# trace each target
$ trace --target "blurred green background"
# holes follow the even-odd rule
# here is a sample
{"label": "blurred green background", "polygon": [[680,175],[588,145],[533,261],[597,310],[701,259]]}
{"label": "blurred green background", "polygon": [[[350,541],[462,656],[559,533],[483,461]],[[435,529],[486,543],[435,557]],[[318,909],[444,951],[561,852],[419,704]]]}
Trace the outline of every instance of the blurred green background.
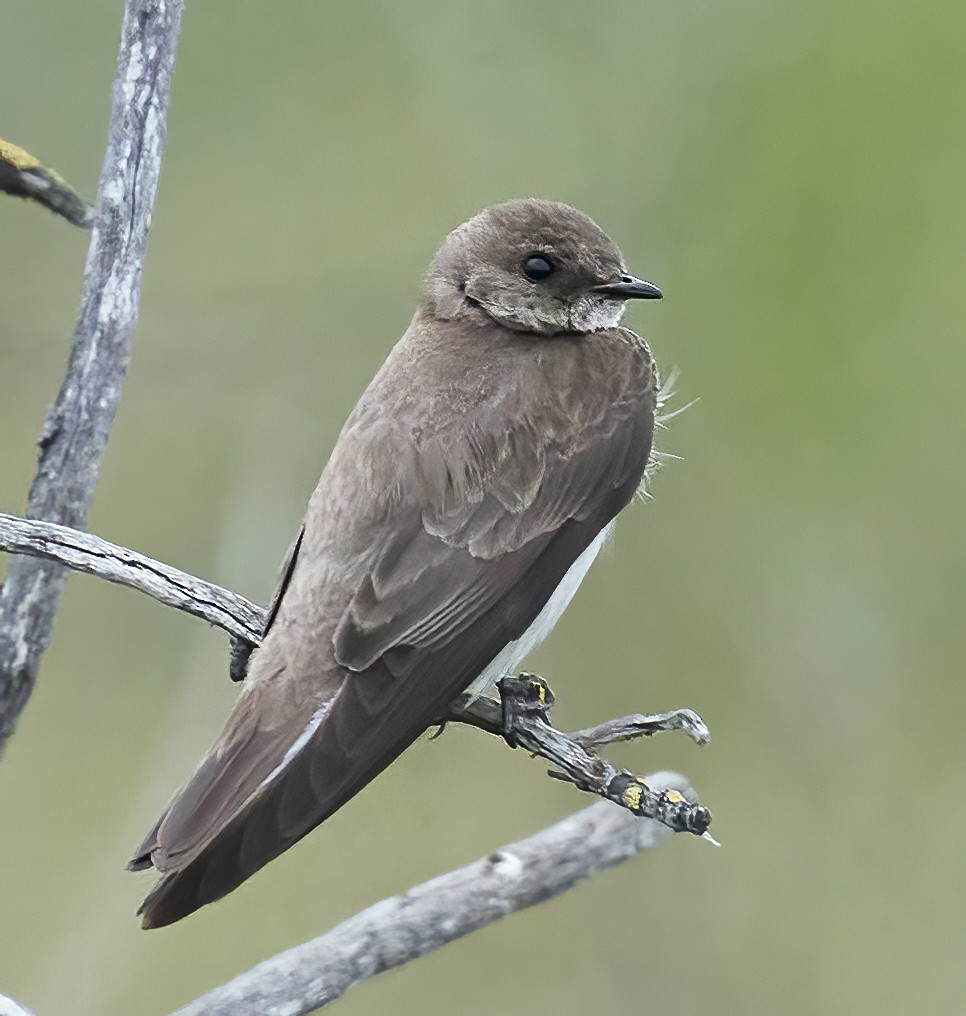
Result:
{"label": "blurred green background", "polygon": [[[554,684],[561,726],[578,726],[633,710],[693,706],[710,721],[716,740],[703,750],[673,735],[613,753],[638,771],[674,767],[688,774],[714,813],[721,850],[683,836],[571,893],[353,990],[336,1008],[344,1015],[378,1013],[953,1013],[966,1007],[964,572],[966,500],[963,317],[964,154],[962,4],[701,2],[276,4],[188,4],[131,371],[92,512],[91,530],[263,600],[344,416],[409,320],[428,259],[447,230],[489,202],[531,194],[566,200],[589,212],[622,245],[630,267],[664,287],[664,303],[631,308],[627,322],[647,335],[663,367],[681,366],[680,402],[701,397],[660,439],[680,457],[655,478],[653,502],[626,512],[613,550],[594,570],[561,626],[530,663]],[[232,700],[223,635],[133,592],[73,576],[34,697],[0,768],[0,988],[45,1016],[161,1014],[277,951],[320,932],[383,896],[475,858],[588,803],[525,757],[472,730],[418,745],[358,799],[230,898],[171,929],[144,935],[133,915],[152,878],[123,871],[129,852],[217,733]],[[121,3],[0,2],[0,131],[93,194],[104,145]],[[35,206],[0,199],[0,510],[22,511],[44,409],[60,384],[88,237]]]}

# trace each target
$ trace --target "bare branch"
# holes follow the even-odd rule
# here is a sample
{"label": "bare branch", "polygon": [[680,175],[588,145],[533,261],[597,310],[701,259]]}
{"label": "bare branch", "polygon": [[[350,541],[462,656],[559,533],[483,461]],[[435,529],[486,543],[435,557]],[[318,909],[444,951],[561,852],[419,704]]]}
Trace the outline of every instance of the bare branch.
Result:
{"label": "bare branch", "polygon": [[[619,770],[596,754],[592,748],[665,730],[684,729],[699,745],[710,741],[710,732],[702,719],[690,709],[648,716],[635,714],[567,735],[553,727],[548,716],[555,697],[544,680],[528,673],[499,682],[501,701],[463,695],[438,722],[463,722],[504,738],[512,747],[521,747],[556,766],[548,774],[622,806],[640,817],[655,818],[673,830],[705,835],[712,819],[709,810],[676,794],[657,791],[643,779],[626,770]],[[0,550],[39,556],[141,591],[166,604],[218,625],[247,647],[259,644],[266,613],[258,606],[228,590],[91,535],[49,523],[20,519],[0,512]]]}
{"label": "bare branch", "polygon": [[[517,911],[552,898],[599,871],[615,866],[664,840],[671,832],[657,822],[638,819],[601,801],[521,841],[503,847],[471,865],[436,878],[372,906],[319,937],[262,962],[248,972],[177,1010],[176,1016],[300,1016],[326,1006],[354,986],[386,970],[397,967]],[[660,773],[647,777],[650,785],[689,796],[693,793],[685,780],[676,774]]]}
{"label": "bare branch", "polygon": [[[707,809],[674,793],[662,794],[629,771],[619,770],[593,752],[593,747],[667,730],[683,729],[700,745],[710,740],[710,731],[698,715],[687,709],[649,716],[636,714],[567,735],[551,725],[548,713],[555,699],[545,681],[527,673],[504,680],[499,683],[501,701],[463,695],[440,721],[469,723],[543,758],[556,767],[548,773],[620,805],[640,817],[655,818],[674,830],[704,835],[712,818]],[[235,593],[94,536],[54,524],[20,519],[0,512],[0,550],[44,557],[87,573],[140,590],[158,600],[218,625],[246,646],[258,645],[264,625],[265,611]]]}
{"label": "bare branch", "polygon": [[697,713],[689,709],[678,709],[658,714],[633,714],[570,733],[569,737],[588,750],[597,747],[653,735],[664,731],[681,730],[699,745],[710,743],[711,735],[708,726]]}
{"label": "bare branch", "polygon": [[[0,548],[16,554],[0,594],[0,754],[32,692],[41,655],[47,646],[68,567],[124,584],[223,628],[242,643],[232,673],[242,675],[246,648],[259,643],[266,611],[230,591],[83,532],[126,372],[138,309],[140,282],[158,177],[183,0],[126,0],[108,144],[103,166],[80,307],[64,383],[44,422],[38,467],[27,505],[28,520],[0,514]],[[554,774],[623,806],[601,802],[465,868],[446,874],[367,909],[319,938],[281,954],[179,1010],[178,1016],[283,1016],[313,1012],[369,977],[418,957],[509,914],[541,902],[667,838],[673,829],[702,833],[710,820],[682,777],[662,773],[642,779],[615,769],[591,751],[596,745],[680,727],[700,742],[708,733],[700,718],[688,711],[626,718],[570,735],[554,730],[547,715],[552,698],[544,681],[525,675],[501,683],[502,704],[467,703],[449,718],[472,723],[549,760],[560,770]],[[0,152],[0,188],[51,203],[60,181],[20,150],[9,145]],[[0,994],[0,1016],[27,1012]]]}
{"label": "bare branch", "polygon": [[[622,806],[601,802],[461,870],[449,873],[367,909],[324,935],[272,958],[178,1011],[177,1016],[205,1016],[308,1013],[341,996],[346,990],[384,970],[407,962],[509,914],[559,894],[598,871],[621,863],[641,850],[654,846],[675,830],[705,834],[711,814],[697,803],[684,777],[663,773],[642,779],[617,770],[588,750],[595,746],[672,729],[684,729],[700,744],[711,736],[698,716],[685,709],[649,717],[634,715],[568,735],[553,729],[547,713],[554,698],[543,680],[525,675],[500,682],[501,701],[463,696],[441,722],[457,721],[471,724],[549,760],[568,781]],[[259,643],[265,611],[238,595],[129,550],[66,527],[0,514],[0,550],[39,556],[139,590],[174,607],[195,614],[252,644]]]}
{"label": "bare branch", "polygon": [[[588,750],[596,747],[652,735],[669,730],[682,730],[701,746],[711,741],[710,729],[698,714],[688,709],[680,709],[658,714],[632,714],[563,735],[573,742]],[[495,700],[464,693],[451,706],[446,716],[440,719],[439,723],[459,722],[473,726],[499,736],[506,734],[502,704]],[[4,529],[2,521],[4,517],[0,513],[0,549],[4,549],[3,544]]]}
{"label": "bare branch", "polygon": [[588,749],[586,738],[595,745],[649,735],[665,730],[686,729],[698,744],[710,741],[710,732],[702,719],[690,710],[679,710],[649,717],[635,716],[612,721],[576,734],[566,734],[553,727],[548,716],[555,698],[546,681],[535,675],[523,673],[516,677],[507,677],[498,682],[501,702],[464,695],[452,706],[447,719],[471,724],[503,737],[511,747],[520,747],[556,765],[548,774],[615,803],[640,817],[656,819],[674,831],[705,835],[712,819],[709,810],[673,790],[662,791],[651,786],[647,780],[626,770],[620,770]]}
{"label": "bare branch", "polygon": [[[40,441],[40,460],[28,500],[27,515],[84,529],[102,457],[121,394],[137,315],[141,275],[165,135],[166,117],[183,0],[126,0],[106,151],[101,176],[92,238],[87,260],[79,316],[74,333],[66,377],[55,402],[48,411]],[[0,597],[0,753],[33,689],[41,654],[47,647],[65,576],[60,566],[20,557],[13,561]]]}
{"label": "bare branch", "polygon": [[188,574],[165,564],[87,533],[52,523],[22,519],[0,512],[0,550],[43,558],[64,564],[75,570],[141,591],[167,605],[194,615],[219,627],[232,635],[257,644],[260,640],[264,619],[264,610],[236,593]]}
{"label": "bare branch", "polygon": [[82,228],[92,228],[94,210],[62,177],[24,149],[0,137],[0,191],[42,204],[71,223]]}

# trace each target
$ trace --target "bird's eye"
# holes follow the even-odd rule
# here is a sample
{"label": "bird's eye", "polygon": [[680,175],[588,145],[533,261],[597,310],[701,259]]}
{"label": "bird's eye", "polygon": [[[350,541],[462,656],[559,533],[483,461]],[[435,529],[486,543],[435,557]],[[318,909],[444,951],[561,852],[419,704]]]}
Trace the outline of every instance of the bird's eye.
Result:
{"label": "bird's eye", "polygon": [[526,258],[523,264],[523,273],[530,281],[537,282],[545,279],[554,271],[554,264],[545,256],[537,254],[532,254]]}

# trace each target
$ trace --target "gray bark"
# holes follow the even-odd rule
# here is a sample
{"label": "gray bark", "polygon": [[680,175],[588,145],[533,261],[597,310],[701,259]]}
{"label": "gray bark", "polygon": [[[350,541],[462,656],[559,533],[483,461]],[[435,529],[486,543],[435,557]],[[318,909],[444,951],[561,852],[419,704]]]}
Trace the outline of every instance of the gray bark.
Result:
{"label": "gray bark", "polygon": [[669,730],[684,730],[700,745],[710,742],[710,732],[703,720],[691,710],[679,710],[648,716],[639,714],[608,721],[593,728],[569,733],[558,731],[550,721],[549,713],[555,698],[546,681],[537,675],[522,673],[516,677],[507,676],[497,682],[501,701],[463,696],[451,707],[450,718],[502,735],[509,745],[551,762],[550,776],[573,784],[580,790],[596,794],[644,818],[655,819],[674,831],[711,836],[707,832],[712,817],[708,809],[676,792],[651,786],[646,779],[626,770],[620,770],[590,749],[619,741],[642,737]]}
{"label": "gray bark", "polygon": [[76,226],[89,229],[93,226],[94,210],[59,174],[44,166],[34,156],[0,137],[0,191],[42,204],[55,213],[60,215]]}
{"label": "gray bark", "polygon": [[[236,594],[83,532],[126,371],[137,314],[141,274],[159,169],[183,0],[127,0],[114,90],[109,140],[102,172],[79,315],[64,383],[45,420],[38,471],[31,488],[25,520],[0,514],[0,548],[16,553],[0,596],[0,754],[30,696],[61,596],[66,566],[136,588],[168,604],[202,617],[252,645],[259,643],[265,611]],[[703,814],[683,777],[661,773],[642,780],[606,767],[588,749],[613,741],[677,727],[704,741],[707,728],[688,710],[651,717],[631,717],[567,736],[550,727],[544,695],[531,710],[524,693],[539,686],[529,679],[521,682],[513,701],[467,703],[448,718],[472,723],[552,760],[579,788],[611,796],[623,809],[603,801],[480,861],[377,904],[315,940],[280,954],[179,1010],[178,1016],[296,1016],[316,1010],[367,978],[409,961],[507,915],[556,896],[596,872],[620,864],[672,834],[667,824],[638,816],[653,803],[666,823],[670,813],[700,818],[677,827],[699,833]],[[0,1014],[26,1011],[0,995]]]}
{"label": "gray bark", "polygon": [[[503,847],[471,865],[436,878],[372,906],[319,937],[281,953],[178,1010],[173,1016],[298,1016],[315,1011],[340,997],[350,988],[382,972],[401,965],[513,913],[552,898],[599,871],[620,864],[671,835],[671,831],[654,820],[638,819],[606,802],[599,802],[521,841]],[[661,773],[648,776],[648,783],[691,796],[689,784],[677,774]]]}
{"label": "gray bark", "polygon": [[[47,413],[41,438],[38,470],[30,491],[26,515],[82,529],[86,524],[100,465],[120,398],[137,316],[141,275],[159,171],[183,0],[126,0],[114,88],[108,142],[100,180],[92,238],[86,264],[79,316],[74,332],[66,376],[57,398]],[[62,566],[20,556],[13,561],[0,596],[0,754],[33,690],[41,655],[48,645],[65,578]]]}
{"label": "gray bark", "polygon": [[[552,762],[570,783],[608,798],[518,843],[503,847],[472,865],[437,878],[373,906],[312,941],[283,952],[178,1010],[177,1016],[292,1016],[320,1009],[360,982],[407,962],[512,913],[556,896],[598,871],[623,863],[640,851],[658,844],[675,830],[692,832],[712,840],[706,831],[711,815],[699,804],[685,778],[663,772],[643,778],[617,770],[591,752],[595,746],[681,728],[700,744],[711,737],[701,718],[687,709],[652,716],[632,715],[569,734],[558,732],[548,721],[553,697],[543,680],[523,675],[500,682],[501,701],[461,698],[441,722],[459,721],[479,727]],[[265,611],[238,595],[129,550],[67,527],[0,514],[0,550],[39,556],[133,588],[204,619],[257,646]]]}
{"label": "gray bark", "polygon": [[0,550],[62,563],[72,569],[141,591],[165,604],[194,615],[222,628],[230,634],[255,644],[260,641],[264,620],[264,610],[236,593],[200,579],[167,565],[84,532],[47,522],[23,519],[0,512]]}
{"label": "gray bark", "polygon": [[[550,775],[570,782],[583,791],[595,793],[643,818],[656,818],[671,829],[705,836],[712,817],[706,808],[673,792],[662,792],[627,770],[618,770],[592,749],[669,730],[684,730],[698,745],[710,741],[710,732],[700,716],[688,709],[653,715],[634,714],[566,735],[552,726],[548,715],[555,698],[544,680],[531,674],[499,681],[500,701],[463,695],[438,722],[460,722],[476,726],[552,763]],[[219,626],[249,647],[258,646],[264,626],[265,611],[239,595],[97,537],[52,523],[21,519],[0,512],[0,550],[42,557],[138,590]]]}

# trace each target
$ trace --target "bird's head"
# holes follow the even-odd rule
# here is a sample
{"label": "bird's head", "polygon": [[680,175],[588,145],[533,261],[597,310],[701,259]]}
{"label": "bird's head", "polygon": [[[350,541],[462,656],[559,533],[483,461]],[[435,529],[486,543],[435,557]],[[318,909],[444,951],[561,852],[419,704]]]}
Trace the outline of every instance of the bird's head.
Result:
{"label": "bird's head", "polygon": [[443,320],[483,314],[509,329],[546,335],[568,332],[583,333],[617,326],[628,298],[659,299],[662,292],[651,284],[628,274],[619,248],[588,216],[565,204],[537,199],[522,199],[491,206],[450,232],[433,260],[426,282],[426,301],[432,313]]}

